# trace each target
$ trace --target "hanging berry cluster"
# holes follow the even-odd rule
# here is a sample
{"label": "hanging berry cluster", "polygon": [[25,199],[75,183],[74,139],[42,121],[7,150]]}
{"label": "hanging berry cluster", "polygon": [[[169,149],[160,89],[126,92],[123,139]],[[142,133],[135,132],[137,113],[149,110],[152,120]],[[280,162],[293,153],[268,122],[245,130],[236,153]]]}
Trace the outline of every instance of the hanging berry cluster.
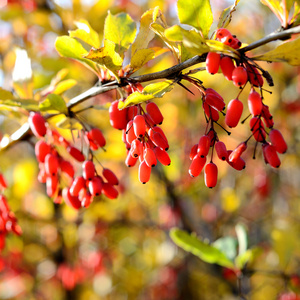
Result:
{"label": "hanging berry cluster", "polygon": [[[198,177],[204,167],[205,185],[211,189],[217,185],[218,169],[216,165],[213,161],[213,154],[214,150],[220,160],[225,161],[232,167],[237,170],[241,170],[245,168],[246,164],[241,156],[247,150],[247,143],[252,136],[256,141],[256,145],[261,143],[263,155],[265,162],[275,168],[279,167],[281,163],[278,153],[282,154],[287,151],[287,145],[282,135],[279,130],[273,128],[274,122],[268,106],[263,103],[263,88],[264,80],[260,71],[264,72],[260,67],[243,54],[240,59],[234,59],[228,56],[214,52],[209,52],[206,59],[206,71],[211,74],[216,74],[220,69],[226,79],[233,82],[240,90],[237,97],[228,103],[225,118],[226,125],[230,128],[236,127],[240,121],[244,108],[244,104],[239,100],[239,96],[249,81],[251,88],[248,98],[248,107],[251,118],[249,124],[251,132],[250,137],[240,144],[233,150],[227,150],[225,144],[219,140],[218,135],[214,127],[218,122],[220,115],[225,110],[226,104],[221,95],[211,88],[205,88],[197,81],[193,83],[200,89],[202,94],[203,106],[207,122],[205,134],[201,136],[199,142],[193,146],[190,152],[190,158],[192,162],[188,171],[192,177]],[[216,40],[221,41],[222,43],[235,49],[239,49],[243,44],[225,28],[219,28],[215,34]],[[210,159],[207,159],[210,149],[212,149]],[[269,141],[266,140],[268,135]]]}
{"label": "hanging berry cluster", "polygon": [[3,175],[1,173],[0,176],[0,188],[1,192],[0,197],[0,252],[5,246],[5,239],[6,235],[10,232],[12,232],[18,235],[22,233],[21,227],[17,224],[17,219],[14,214],[10,209],[6,198],[3,194],[3,191],[7,188],[7,184],[5,179]]}
{"label": "hanging berry cluster", "polygon": [[[140,182],[144,184],[149,181],[151,173],[151,169],[157,165],[157,161],[166,166],[170,165],[171,161],[167,151],[169,147],[167,138],[163,131],[159,126],[163,121],[163,116],[157,105],[153,102],[147,101],[145,109],[139,104],[120,110],[118,108],[118,104],[119,100],[115,100],[111,105],[109,109],[110,123],[115,128],[123,131],[123,138],[122,138],[127,150],[127,155],[125,163],[128,167],[134,166],[139,159],[139,166],[138,177]],[[132,91],[137,90],[137,87],[133,87]]]}
{"label": "hanging berry cluster", "polygon": [[[87,159],[82,150],[80,150],[60,135],[57,131],[51,130],[43,116],[39,113],[31,112],[28,119],[29,125],[34,135],[39,139],[35,145],[35,153],[39,166],[39,171],[38,178],[39,182],[46,184],[46,191],[48,196],[56,203],[61,203],[63,199],[68,205],[76,209],[83,207],[88,207],[95,197],[104,194],[107,198],[114,199],[118,197],[118,192],[115,187],[119,182],[115,174],[109,169],[102,167],[102,176],[98,174],[93,159],[94,157],[93,152],[106,145],[106,141],[100,129],[96,128],[92,128],[89,130],[83,130],[82,134],[88,149],[88,156],[92,159]],[[75,161],[82,164],[82,176],[76,175],[76,170],[72,161]]]}

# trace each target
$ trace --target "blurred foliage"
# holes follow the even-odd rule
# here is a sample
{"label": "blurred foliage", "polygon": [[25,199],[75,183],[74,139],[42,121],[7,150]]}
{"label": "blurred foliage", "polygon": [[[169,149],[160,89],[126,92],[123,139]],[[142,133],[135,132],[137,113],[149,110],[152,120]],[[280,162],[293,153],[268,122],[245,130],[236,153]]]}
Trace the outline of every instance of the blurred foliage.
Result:
{"label": "blurred foliage", "polygon": [[[137,181],[137,168],[127,169],[124,164],[126,153],[119,132],[109,126],[106,104],[119,95],[115,92],[99,95],[90,100],[96,108],[81,113],[82,119],[102,129],[107,139],[106,151],[97,151],[97,159],[117,173],[121,182],[121,195],[114,201],[98,197],[87,210],[76,211],[65,205],[54,204],[45,194],[45,186],[37,182],[38,164],[34,158],[33,139],[21,142],[0,154],[0,169],[7,179],[9,187],[5,192],[11,209],[16,215],[23,232],[22,236],[8,235],[5,248],[0,256],[0,299],[61,299],[116,300],[147,299],[164,300],[187,299],[240,299],[241,292],[248,300],[277,299],[278,295],[286,291],[300,292],[300,220],[300,167],[300,87],[299,68],[280,63],[267,64],[262,62],[261,66],[267,69],[273,77],[275,85],[271,89],[272,94],[265,93],[265,102],[270,108],[276,121],[276,128],[280,128],[289,146],[288,153],[283,156],[280,169],[272,169],[263,163],[262,153],[256,151],[257,160],[252,160],[252,152],[248,151],[247,169],[240,173],[227,167],[225,163],[219,162],[219,184],[212,190],[205,188],[202,178],[193,179],[188,174],[190,148],[204,132],[206,126],[199,94],[192,95],[178,86],[156,100],[165,118],[162,128],[169,138],[172,163],[169,167],[157,167],[149,183],[142,185]],[[77,37],[81,34],[77,22],[86,19],[103,40],[104,20],[109,10],[114,15],[121,12],[127,12],[136,23],[144,12],[157,6],[163,11],[168,24],[177,24],[176,1],[156,0],[143,1],[125,0],[23,0],[0,1],[0,75],[0,86],[11,90],[17,48],[26,49],[31,60],[33,71],[32,89],[37,93],[46,86],[54,87],[57,94],[70,99],[95,84],[97,78],[94,73],[75,61],[60,57],[54,47],[57,36],[67,36],[70,32]],[[240,238],[235,229],[238,223],[245,227],[248,235],[248,249],[258,247],[261,252],[245,265],[243,278],[238,272],[213,264],[209,264],[175,246],[169,236],[170,227],[180,227],[193,232],[205,242],[211,243],[223,237]],[[279,28],[280,23],[271,11],[258,1],[240,1],[228,28],[247,45]],[[23,111],[7,104],[6,109],[1,111],[0,124],[2,135],[13,133],[28,117]],[[226,103],[236,95],[236,91],[219,73],[214,76],[201,72],[194,75],[209,86],[223,92]],[[164,53],[153,60],[135,74],[149,73],[166,69],[176,63],[171,53]],[[245,126],[239,125],[228,137],[225,132],[221,139],[231,148],[248,136]],[[216,28],[221,11],[235,2],[212,0],[211,5],[214,22],[211,28]],[[52,107],[45,101],[39,106],[60,111],[66,109],[57,95],[57,106]],[[151,43],[152,47],[164,45],[157,36]],[[73,139],[68,130],[60,129],[60,133],[68,139]],[[265,50],[272,50],[275,43],[263,46]]]}

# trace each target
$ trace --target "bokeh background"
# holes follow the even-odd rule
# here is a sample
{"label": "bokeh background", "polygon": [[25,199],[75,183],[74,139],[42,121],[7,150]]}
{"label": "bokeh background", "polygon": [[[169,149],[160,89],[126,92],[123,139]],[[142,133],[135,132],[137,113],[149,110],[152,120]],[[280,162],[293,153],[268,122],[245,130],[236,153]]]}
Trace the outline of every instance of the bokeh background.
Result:
{"label": "bokeh background", "polygon": [[[204,133],[206,125],[199,94],[191,95],[179,86],[156,102],[165,117],[162,127],[169,140],[172,164],[167,167],[156,167],[148,184],[142,186],[137,177],[137,168],[127,168],[124,163],[126,155],[120,132],[110,127],[107,110],[92,109],[82,114],[82,118],[103,131],[107,140],[106,152],[100,150],[96,156],[102,164],[114,170],[121,180],[119,198],[114,201],[99,197],[88,208],[76,211],[64,204],[58,205],[46,196],[45,186],[37,181],[38,165],[34,153],[34,139],[18,143],[0,154],[0,170],[7,179],[9,187],[5,192],[11,209],[16,215],[23,232],[21,236],[9,234],[6,239],[6,247],[0,252],[0,299],[51,299],[120,300],[239,299],[235,273],[206,263],[176,247],[169,237],[169,229],[176,226],[195,233],[210,241],[226,236],[236,236],[235,227],[239,222],[247,228],[249,247],[260,247],[261,252],[247,267],[248,272],[242,282],[243,293],[250,300],[276,299],[280,293],[292,290],[297,292],[300,280],[300,205],[300,144],[300,89],[299,68],[279,63],[260,63],[273,77],[275,85],[265,95],[265,102],[274,114],[275,128],[281,130],[289,146],[288,152],[280,157],[283,163],[278,170],[264,164],[261,151],[257,149],[256,160],[252,159],[255,142],[250,143],[246,154],[247,168],[240,172],[231,169],[226,163],[218,162],[219,180],[217,187],[209,189],[204,186],[203,174],[194,179],[188,175],[190,149]],[[54,48],[55,38],[75,28],[74,20],[86,19],[101,36],[108,9],[113,14],[126,11],[137,22],[146,10],[159,6],[164,13],[170,26],[179,23],[176,14],[176,1],[168,0],[103,0],[99,1],[91,0],[0,0],[0,86],[8,90],[12,89],[12,75],[15,65],[17,49],[26,49],[31,61],[35,91],[45,87],[60,69],[67,69],[69,78],[78,83],[64,94],[66,100],[93,86],[97,78],[79,63],[59,56]],[[246,45],[278,29],[281,24],[267,7],[256,1],[240,1],[229,29]],[[209,75],[204,71],[197,74],[207,87],[215,88],[224,98],[227,103],[237,95],[238,89],[224,79],[221,74]],[[27,120],[21,111],[0,109],[0,127],[2,138],[13,133]],[[220,127],[219,137],[232,149],[249,136],[248,125],[239,125],[229,137]],[[167,53],[148,63],[138,74],[149,73],[165,69],[176,63],[171,54]],[[211,0],[215,20],[214,28],[223,9],[235,2]],[[118,94],[112,93],[88,100],[94,104],[114,101]],[[276,46],[274,42],[253,53],[260,53]],[[157,36],[151,43],[160,46],[164,43]],[[61,133],[70,138],[68,131]]]}

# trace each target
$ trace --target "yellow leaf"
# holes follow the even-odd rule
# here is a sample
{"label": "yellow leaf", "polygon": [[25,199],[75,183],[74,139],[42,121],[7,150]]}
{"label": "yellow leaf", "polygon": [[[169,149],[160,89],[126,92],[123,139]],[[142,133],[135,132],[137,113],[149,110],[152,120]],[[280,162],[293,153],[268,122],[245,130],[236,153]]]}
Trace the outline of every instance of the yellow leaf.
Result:
{"label": "yellow leaf", "polygon": [[271,62],[285,62],[293,66],[299,66],[300,64],[300,55],[299,57],[300,49],[300,37],[297,38],[297,39],[283,43],[274,49],[266,53],[252,58],[254,60],[261,60]]}
{"label": "yellow leaf", "polygon": [[62,81],[58,83],[52,93],[57,94],[61,94],[67,90],[71,88],[77,84],[77,81],[73,79],[68,79],[63,81]]}
{"label": "yellow leaf", "polygon": [[152,59],[153,59],[155,52],[154,50],[150,49],[140,49],[135,52],[131,59],[130,66],[130,68],[134,71],[138,70],[139,69],[145,64]]}

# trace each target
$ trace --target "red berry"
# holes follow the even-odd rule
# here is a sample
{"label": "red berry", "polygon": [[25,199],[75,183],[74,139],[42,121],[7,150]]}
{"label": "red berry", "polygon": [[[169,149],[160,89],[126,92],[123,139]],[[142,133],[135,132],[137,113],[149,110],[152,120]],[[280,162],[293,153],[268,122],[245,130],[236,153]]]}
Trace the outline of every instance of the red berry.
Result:
{"label": "red berry", "polygon": [[247,65],[247,70],[249,82],[254,86],[258,87],[262,87],[264,82],[262,75],[260,74],[255,66],[251,65]]}
{"label": "red berry", "polygon": [[253,89],[252,89],[248,97],[248,107],[250,112],[253,116],[257,116],[261,114],[263,106],[262,100],[261,97],[258,92],[257,92]]}
{"label": "red berry", "polygon": [[208,73],[212,74],[216,74],[218,72],[220,64],[220,59],[221,57],[219,53],[214,52],[210,52],[207,54],[206,63],[206,69]]}
{"label": "red berry", "polygon": [[81,176],[79,176],[74,179],[70,188],[70,194],[73,196],[78,196],[81,190],[86,188],[86,180]]}
{"label": "red berry", "polygon": [[145,119],[143,115],[138,115],[134,117],[133,122],[133,126],[134,132],[137,137],[143,137],[146,131],[146,124]]}
{"label": "red berry", "polygon": [[218,169],[216,165],[212,162],[211,162],[207,164],[204,169],[205,181],[205,185],[210,188],[212,188],[216,186],[217,182],[218,173]]}
{"label": "red berry", "polygon": [[206,162],[206,157],[201,157],[198,153],[193,159],[191,164],[189,168],[189,172],[190,176],[195,177],[199,176]]}
{"label": "red berry", "polygon": [[142,154],[143,150],[143,143],[138,139],[134,139],[131,144],[131,147],[130,152],[132,156],[136,158],[140,156]]}
{"label": "red berry", "polygon": [[167,166],[171,164],[171,161],[169,156],[167,152],[158,147],[155,147],[153,150],[155,154],[158,161],[163,165]]}
{"label": "red berry", "polygon": [[108,182],[104,182],[106,183],[103,183],[102,187],[102,191],[105,196],[110,199],[116,199],[118,196],[118,192],[116,188],[110,183]]}
{"label": "red berry", "polygon": [[67,205],[73,208],[79,210],[77,209],[81,208],[81,201],[76,196],[72,196],[69,189],[68,188],[64,188],[62,192],[62,195],[64,200]]}
{"label": "red berry", "polygon": [[158,124],[162,124],[164,118],[159,108],[156,104],[157,103],[152,102],[148,102],[146,105],[146,110],[149,115],[155,124],[156,125]]}
{"label": "red berry", "polygon": [[220,61],[220,66],[223,74],[226,79],[230,81],[232,80],[232,73],[235,68],[233,61],[232,61],[231,57],[227,56],[223,56]]}
{"label": "red berry", "polygon": [[39,162],[44,162],[45,160],[46,155],[50,153],[51,151],[51,146],[44,141],[43,140],[39,140],[35,145],[35,154]]}
{"label": "red berry", "polygon": [[225,119],[225,123],[231,128],[236,127],[241,117],[243,110],[243,103],[238,99],[232,99],[228,104]]}
{"label": "red berry", "polygon": [[158,127],[154,127],[149,129],[148,134],[151,140],[155,145],[163,150],[167,151],[169,149],[169,145],[167,140],[164,135],[164,134],[161,133],[161,129],[158,129]]}
{"label": "red berry", "polygon": [[51,175],[56,175],[58,171],[59,165],[59,161],[57,156],[49,153],[49,154],[46,155],[45,160],[45,170],[46,174]]}
{"label": "red berry", "polygon": [[273,129],[269,132],[269,136],[271,144],[275,147],[275,149],[277,152],[282,154],[286,152],[287,150],[287,145],[280,131],[276,129]]}
{"label": "red berry", "polygon": [[272,128],[274,125],[273,117],[270,112],[269,109],[270,108],[266,105],[264,103],[262,109],[261,114],[267,127],[270,128]]}
{"label": "red berry", "polygon": [[262,148],[263,150],[263,154],[266,161],[268,163],[274,168],[278,168],[280,166],[281,162],[279,158],[275,148],[273,145],[266,143],[267,144],[263,144]]}
{"label": "red berry", "polygon": [[144,184],[148,182],[150,179],[151,171],[151,167],[148,166],[145,161],[142,161],[139,166],[139,171],[138,173],[139,181]]}
{"label": "red berry", "polygon": [[248,77],[247,72],[245,68],[241,66],[239,66],[235,68],[232,73],[232,80],[235,86],[241,86],[245,85],[248,79]]}
{"label": "red berry", "polygon": [[61,171],[62,172],[66,174],[70,177],[73,178],[75,173],[73,165],[68,161],[64,160],[63,159],[60,163],[60,167]]}
{"label": "red berry", "polygon": [[149,148],[146,148],[144,151],[144,159],[146,163],[149,167],[153,167],[157,165],[157,160],[155,154],[153,150]]}
{"label": "red berry", "polygon": [[233,48],[234,49],[238,49],[240,48],[242,44],[236,37],[232,37],[232,40],[229,44],[229,46]]}
{"label": "red berry", "polygon": [[222,97],[214,90],[210,88],[207,88],[205,91],[205,96],[204,101],[210,106],[211,106],[217,110],[220,111],[224,110],[225,106],[225,103]]}
{"label": "red berry", "polygon": [[263,142],[264,141],[266,137],[266,133],[265,130],[264,125],[260,118],[256,117],[252,117],[250,121],[250,128],[253,133],[253,135],[256,141],[261,142]]}
{"label": "red berry", "polygon": [[111,184],[112,185],[118,185],[119,183],[119,181],[117,177],[110,169],[104,168],[102,172],[103,177],[107,180],[107,182]]}
{"label": "red berry", "polygon": [[99,176],[95,176],[90,182],[89,180],[88,188],[89,186],[89,190],[92,196],[97,196],[101,195],[102,191],[103,181],[101,177]]}
{"label": "red berry", "polygon": [[229,156],[228,158],[229,162],[236,163],[239,158],[240,158],[242,154],[247,148],[247,144],[248,143],[244,142],[240,144],[232,151],[232,152]]}
{"label": "red berry", "polygon": [[218,30],[217,28],[216,35],[216,39],[219,39],[220,40],[224,38],[224,37],[231,36],[231,34],[229,30],[225,28],[219,28]]}
{"label": "red berry", "polygon": [[131,155],[131,151],[128,151],[127,156],[125,162],[125,163],[127,167],[131,167],[135,165],[138,159],[138,157],[134,157]]}
{"label": "red berry", "polygon": [[83,162],[85,160],[85,156],[83,154],[80,150],[72,146],[69,146],[67,149],[67,150],[71,156],[79,162]]}
{"label": "red berry", "polygon": [[95,166],[93,162],[89,160],[90,161],[84,161],[82,165],[83,171],[83,178],[86,180],[91,180],[95,175]]}
{"label": "red berry", "polygon": [[228,154],[227,152],[226,145],[221,141],[219,141],[215,143],[215,149],[217,154],[219,158],[220,159],[224,161],[228,158]]}
{"label": "red berry", "polygon": [[211,119],[216,122],[219,120],[219,112],[213,107],[207,104],[207,102],[203,102],[203,108],[206,115],[209,119]]}
{"label": "red berry", "polygon": [[86,208],[90,206],[89,205],[93,202],[93,197],[88,191],[83,197],[81,201],[81,206]]}
{"label": "red berry", "polygon": [[110,121],[111,126],[117,129],[122,130],[120,129],[125,129],[127,124],[127,108],[120,110],[118,108],[118,104],[119,102],[120,101],[116,100],[115,101],[111,103],[111,105],[109,109],[109,113]]}
{"label": "red berry", "polygon": [[138,113],[138,107],[135,105],[133,106],[128,107],[127,114],[127,119],[128,121],[133,120],[133,119]]}
{"label": "red berry", "polygon": [[0,173],[0,188],[2,189],[6,189],[7,188],[7,184],[6,180],[3,175],[3,174]]}
{"label": "red berry", "polygon": [[87,136],[89,140],[95,144],[100,147],[104,147],[106,144],[106,140],[101,130],[97,128],[94,128],[87,132]]}
{"label": "red berry", "polygon": [[137,136],[135,134],[133,127],[133,122],[132,120],[128,122],[126,128],[126,141],[130,144],[131,144],[133,140],[137,138]]}
{"label": "red berry", "polygon": [[57,176],[48,176],[46,180],[46,192],[49,197],[53,197],[55,194],[57,190],[58,186],[58,180]]}
{"label": "red berry", "polygon": [[211,142],[210,138],[206,135],[202,135],[199,140],[197,152],[199,156],[204,157],[206,157],[208,154],[210,147]]}
{"label": "red berry", "polygon": [[194,160],[192,159],[197,155],[198,145],[199,144],[195,144],[191,149],[190,151],[190,155],[189,156],[190,160]]}
{"label": "red berry", "polygon": [[43,116],[38,113],[32,112],[31,112],[28,119],[29,124],[30,128],[35,136],[38,137],[42,137],[46,134],[47,130],[45,120]]}

